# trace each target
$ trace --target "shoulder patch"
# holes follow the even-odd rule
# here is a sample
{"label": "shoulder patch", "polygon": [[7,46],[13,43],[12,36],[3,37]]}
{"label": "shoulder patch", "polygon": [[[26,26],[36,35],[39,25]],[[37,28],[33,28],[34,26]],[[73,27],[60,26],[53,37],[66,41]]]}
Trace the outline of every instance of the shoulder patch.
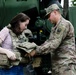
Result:
{"label": "shoulder patch", "polygon": [[63,25],[61,26],[57,29],[57,34],[61,33],[65,28]]}
{"label": "shoulder patch", "polygon": [[59,34],[62,30],[60,27],[57,31],[57,34]]}

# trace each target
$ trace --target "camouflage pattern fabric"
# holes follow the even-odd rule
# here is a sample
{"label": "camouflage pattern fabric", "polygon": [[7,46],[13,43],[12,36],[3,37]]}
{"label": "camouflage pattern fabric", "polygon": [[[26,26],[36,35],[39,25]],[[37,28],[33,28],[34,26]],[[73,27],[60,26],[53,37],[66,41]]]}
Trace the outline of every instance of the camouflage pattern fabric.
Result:
{"label": "camouflage pattern fabric", "polygon": [[20,54],[19,58],[22,60],[18,61],[13,62],[12,60],[11,64],[16,65],[18,65],[20,62],[23,63],[21,62],[25,63],[23,62],[27,63],[28,62],[26,58],[21,56],[21,54],[19,50],[18,51],[17,47],[19,43],[22,44],[25,40],[27,43],[28,39],[23,32],[20,36],[17,37],[16,34],[15,34],[9,29],[10,34],[12,39],[13,47],[14,52],[19,52]]}
{"label": "camouflage pattern fabric", "polygon": [[[60,73],[61,70],[62,69],[64,68],[65,69],[64,70],[68,71],[67,70],[63,67],[66,67],[66,68],[68,67],[63,65],[68,65],[70,63],[76,63],[76,58],[75,43],[75,38],[73,25],[68,21],[61,17],[60,21],[59,21],[55,27],[53,27],[51,32],[50,35],[49,39],[46,41],[45,42],[45,43],[40,46],[36,49],[37,53],[45,54],[50,52],[51,53],[52,65],[52,69],[53,71],[51,72],[55,74],[52,74],[54,75],[63,75],[64,75],[65,74],[61,74]],[[59,73],[59,74],[57,74],[55,73],[57,69]],[[64,73],[66,74],[65,75],[70,75],[70,74]],[[69,68],[72,70],[73,67]],[[60,70],[59,68],[61,65],[61,68]],[[75,75],[75,74],[76,73],[72,74],[71,75]],[[70,73],[70,71],[67,72],[69,72]],[[72,72],[73,73],[72,71],[71,74]]]}
{"label": "camouflage pattern fabric", "polygon": [[16,60],[15,61],[11,61],[10,59],[10,63],[13,67],[13,65],[19,65],[20,62],[22,58],[21,59],[21,55],[20,52],[14,52],[16,55]]}
{"label": "camouflage pattern fabric", "polygon": [[33,62],[32,65],[34,68],[40,67],[41,65],[42,58],[40,57],[35,57]]}
{"label": "camouflage pattern fabric", "polygon": [[8,58],[6,54],[2,54],[1,52],[0,57],[0,66],[6,65],[4,66],[9,66],[9,63]]}
{"label": "camouflage pattern fabric", "polygon": [[23,33],[27,36],[25,37],[32,37],[33,35],[31,31],[32,30],[27,29],[23,31],[25,32]]}
{"label": "camouflage pattern fabric", "polygon": [[[16,55],[16,59],[17,60],[13,61],[9,59],[8,58],[6,54],[0,54],[0,58],[1,56],[0,61],[0,66],[4,66],[8,68],[13,66],[14,65],[18,65],[20,61],[22,58],[19,56],[21,56],[19,52],[14,52]],[[2,58],[2,59],[1,60],[1,58]]]}
{"label": "camouflage pattern fabric", "polygon": [[58,4],[53,4],[51,5],[47,8],[45,8],[46,13],[45,17],[46,16],[54,10],[60,10],[60,8],[56,5]]}
{"label": "camouflage pattern fabric", "polygon": [[16,49],[18,43],[28,42],[28,38],[25,36],[24,32],[20,35],[17,37],[16,34],[13,33],[12,30],[9,29],[10,34],[12,39],[14,51],[15,50],[19,51]]}
{"label": "camouflage pattern fabric", "polygon": [[22,42],[24,43],[18,43],[18,44],[17,48],[20,49],[24,50],[25,52],[29,53],[36,48],[37,45],[34,43],[26,42]]}
{"label": "camouflage pattern fabric", "polygon": [[74,64],[69,64],[67,65],[55,65],[55,68],[53,68],[52,73],[52,75],[76,75],[76,65]]}
{"label": "camouflage pattern fabric", "polygon": [[[12,39],[13,47],[14,52],[19,52],[21,54],[20,59],[21,57],[21,61],[10,62],[12,63],[16,65],[16,64],[23,63],[24,64],[25,63],[26,64],[30,62],[30,59],[26,57],[25,58],[25,53],[29,53],[36,48],[37,45],[34,43],[32,43],[28,42],[28,38],[25,36],[25,32],[24,32],[19,36],[17,38],[16,34],[15,34],[9,29],[10,34]],[[23,52],[24,50],[24,54]]]}

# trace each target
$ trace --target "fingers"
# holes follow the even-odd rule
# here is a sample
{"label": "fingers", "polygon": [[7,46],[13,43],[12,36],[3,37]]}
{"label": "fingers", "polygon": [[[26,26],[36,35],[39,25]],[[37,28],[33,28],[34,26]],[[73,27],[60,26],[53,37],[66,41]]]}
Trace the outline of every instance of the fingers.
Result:
{"label": "fingers", "polygon": [[25,58],[26,57],[28,56],[29,58],[34,56],[36,53],[36,51],[34,50],[29,53],[25,54]]}
{"label": "fingers", "polygon": [[29,53],[28,53],[24,55],[26,56],[24,57],[29,57],[30,58],[31,57]]}
{"label": "fingers", "polygon": [[31,55],[29,56],[34,56],[36,53],[36,51],[34,50],[29,53]]}
{"label": "fingers", "polygon": [[15,57],[14,55],[9,58],[9,59],[14,60],[16,60],[16,55]]}

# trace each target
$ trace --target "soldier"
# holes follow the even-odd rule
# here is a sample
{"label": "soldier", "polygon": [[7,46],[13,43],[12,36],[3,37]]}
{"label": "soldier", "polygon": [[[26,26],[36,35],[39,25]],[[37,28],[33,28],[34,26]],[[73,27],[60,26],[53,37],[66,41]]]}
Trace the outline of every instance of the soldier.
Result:
{"label": "soldier", "polygon": [[75,47],[75,41],[74,28],[72,24],[70,24],[72,23],[62,17],[60,12],[60,8],[55,4],[53,4],[49,6],[50,7],[45,8],[46,13],[45,17],[46,15],[50,21],[54,26],[52,28],[49,39],[44,43],[40,46],[38,46],[36,50],[34,50],[29,54],[32,56],[37,53],[41,54],[45,54],[50,52],[51,53],[52,65],[52,75],[76,75],[76,70],[75,72],[76,67],[75,69],[76,63],[76,56],[75,52],[76,54]]}
{"label": "soldier", "polygon": [[[5,26],[0,32],[0,45],[1,45],[0,49],[0,53],[2,54],[6,54],[7,56],[12,62],[16,60],[17,58],[15,53],[13,52],[18,52],[18,50],[16,50],[16,44],[19,43],[26,41],[28,41],[28,40],[23,33],[24,30],[27,29],[27,25],[29,24],[30,18],[26,15],[22,13],[20,13],[14,17],[11,21],[9,26]],[[14,65],[12,63],[12,67],[11,65],[7,70],[6,66],[2,65],[4,66],[0,65],[0,75],[24,75],[23,70],[23,66],[25,65],[21,64],[18,64],[18,63]]]}

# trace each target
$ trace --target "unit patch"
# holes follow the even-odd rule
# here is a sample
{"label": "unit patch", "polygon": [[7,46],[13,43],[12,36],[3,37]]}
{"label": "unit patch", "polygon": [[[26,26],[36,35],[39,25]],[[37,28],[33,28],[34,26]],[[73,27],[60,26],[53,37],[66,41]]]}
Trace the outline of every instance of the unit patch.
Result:
{"label": "unit patch", "polygon": [[57,31],[57,34],[59,34],[62,30],[60,27]]}

